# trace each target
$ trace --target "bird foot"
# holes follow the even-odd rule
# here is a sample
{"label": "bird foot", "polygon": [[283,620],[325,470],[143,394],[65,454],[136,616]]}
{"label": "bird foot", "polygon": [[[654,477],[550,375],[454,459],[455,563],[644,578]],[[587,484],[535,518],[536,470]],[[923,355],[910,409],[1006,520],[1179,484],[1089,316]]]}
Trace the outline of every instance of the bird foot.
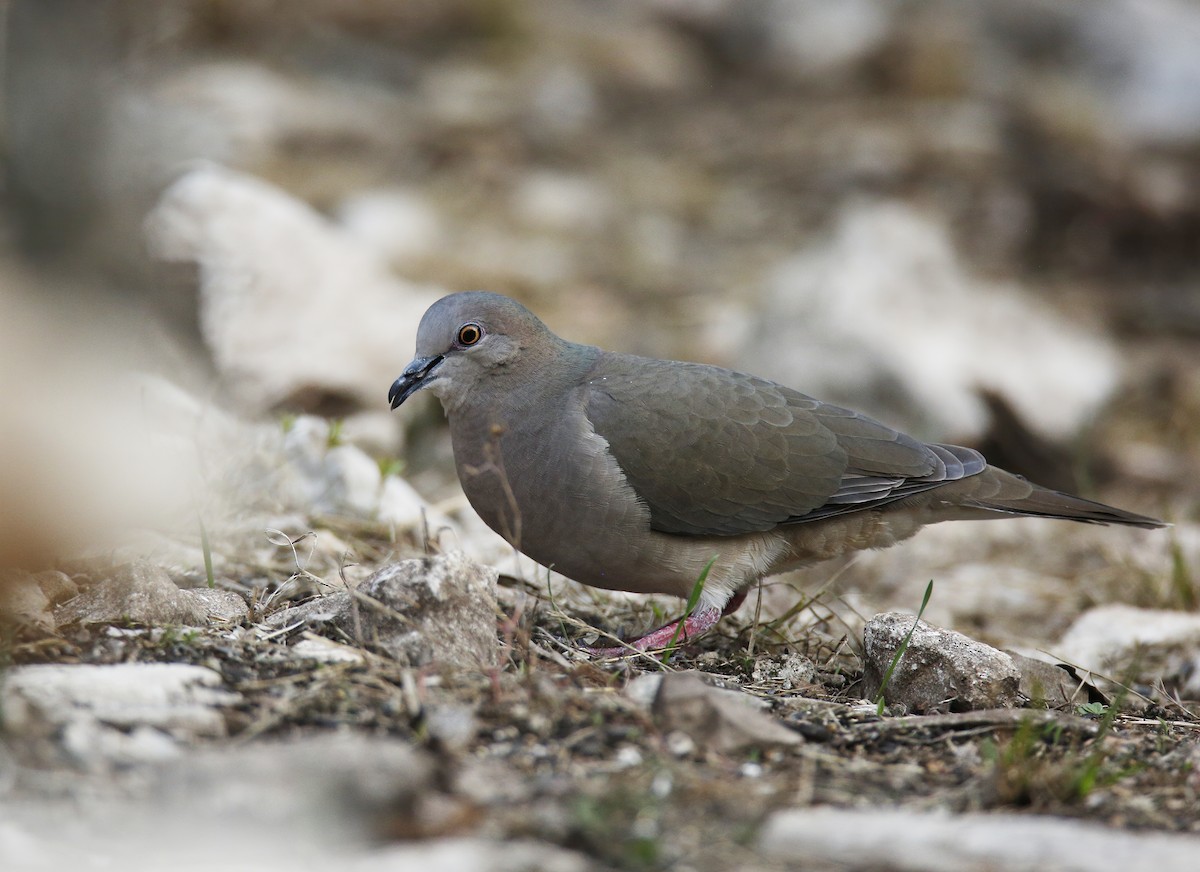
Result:
{"label": "bird foot", "polygon": [[705,609],[701,609],[681,619],[670,623],[625,644],[619,647],[585,648],[586,652],[597,657],[614,657],[631,656],[637,653],[664,649],[669,646],[674,637],[678,645],[693,640],[709,630],[718,622],[723,612],[713,606]]}
{"label": "bird foot", "polygon": [[582,650],[595,657],[627,657],[637,653],[665,649],[674,638],[678,644],[694,640],[708,631],[724,616],[731,613],[741,606],[746,596],[746,591],[738,591],[721,610],[713,606],[698,609],[691,614],[618,647],[585,648]]}

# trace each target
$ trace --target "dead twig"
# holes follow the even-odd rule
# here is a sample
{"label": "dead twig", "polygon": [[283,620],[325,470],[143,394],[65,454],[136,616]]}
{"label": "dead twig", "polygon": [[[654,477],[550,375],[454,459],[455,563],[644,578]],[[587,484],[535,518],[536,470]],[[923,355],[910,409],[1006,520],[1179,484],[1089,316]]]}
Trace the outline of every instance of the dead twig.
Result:
{"label": "dead twig", "polygon": [[914,732],[924,730],[958,731],[963,730],[988,730],[1016,728],[1029,723],[1036,725],[1053,725],[1067,731],[1082,734],[1090,737],[1099,734],[1100,725],[1093,720],[1052,710],[1028,709],[988,709],[979,711],[928,715],[913,715],[856,723],[850,728],[856,732],[881,734]]}

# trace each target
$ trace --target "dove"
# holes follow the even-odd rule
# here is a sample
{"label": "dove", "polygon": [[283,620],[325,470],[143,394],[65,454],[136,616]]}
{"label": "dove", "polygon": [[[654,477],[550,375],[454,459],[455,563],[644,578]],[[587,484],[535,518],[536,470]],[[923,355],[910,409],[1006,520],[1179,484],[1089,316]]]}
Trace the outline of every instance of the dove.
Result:
{"label": "dove", "polygon": [[714,366],[616,353],[559,338],[522,304],[499,294],[473,290],[447,295],[428,308],[418,327],[415,355],[387,394],[392,410],[425,389],[439,398],[447,417],[457,473],[468,501],[484,522],[529,558],[577,582],[605,589],[688,597],[708,570],[692,612],[631,642],[624,651],[660,649],[679,637],[694,640],[741,603],[748,588],[765,577],[858,551],[892,546],[935,522],[1027,516],[1148,528],[1164,526],[1159,520],[1046,488],[989,464],[976,449],[923,442],[855,411],[829,404],[772,381]]}

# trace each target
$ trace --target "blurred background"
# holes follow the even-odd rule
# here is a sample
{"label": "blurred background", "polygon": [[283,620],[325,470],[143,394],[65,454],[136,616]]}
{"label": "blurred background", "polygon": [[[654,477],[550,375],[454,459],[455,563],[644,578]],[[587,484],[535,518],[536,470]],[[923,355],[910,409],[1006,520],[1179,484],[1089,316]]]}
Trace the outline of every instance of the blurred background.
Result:
{"label": "blurred background", "polygon": [[[1200,5],[1186,0],[1011,0],[965,4],[943,0],[654,0],[650,2],[382,0],[12,0],[2,3],[4,112],[0,311],[5,400],[0,447],[14,461],[0,477],[0,557],[18,564],[97,514],[110,521],[111,497],[131,491],[129,469],[145,462],[144,422],[104,443],[102,420],[122,418],[111,392],[129,370],[152,377],[193,432],[217,413],[252,423],[311,413],[340,421],[338,434],[385,462],[397,458],[427,497],[453,489],[434,405],[389,415],[385,390],[411,356],[419,314],[443,292],[480,287],[519,297],[562,335],[616,349],[743,368],[867,412],[924,437],[982,446],[992,460],[1048,484],[1077,489],[1178,521],[1197,518],[1200,483]],[[109,459],[110,442],[134,456],[129,468]],[[145,384],[131,393],[144,416]]]}
{"label": "blurred background", "polygon": [[[1195,744],[1176,755],[1162,730],[1200,696],[1200,1],[1188,0],[270,0],[0,0],[0,614],[0,666],[201,666],[219,711],[179,729],[125,718],[157,691],[139,671],[125,692],[89,677],[70,679],[118,716],[88,727],[75,700],[45,702],[46,673],[25,672],[30,696],[18,776],[0,746],[0,858],[80,856],[50,868],[96,868],[95,856],[137,857],[112,868],[158,868],[204,854],[298,858],[334,830],[431,820],[427,836],[473,828],[494,838],[540,839],[609,856],[656,814],[644,797],[679,815],[681,852],[697,868],[750,868],[743,848],[762,803],[896,806],[907,791],[923,811],[940,783],[947,808],[995,807],[991,757],[968,742],[881,739],[872,763],[859,731],[833,732],[852,765],[825,787],[831,750],[735,765],[700,749],[694,776],[627,702],[613,701],[624,679],[557,653],[588,637],[576,619],[628,639],[679,613],[679,601],[593,591],[522,563],[470,510],[457,485],[441,408],[426,395],[391,413],[386,391],[413,355],[418,320],[446,292],[483,287],[520,298],[562,336],[624,351],[734,366],[861,410],[923,438],[979,446],[996,465],[1175,524],[1162,532],[1027,520],[934,526],[900,546],[769,580],[687,660],[717,673],[812,658],[816,695],[856,700],[859,640],[872,613],[916,609],[929,579],[938,583],[924,619],[999,646],[1119,675],[1166,708],[1145,715],[1143,757],[1111,757],[1125,802],[1081,791],[1070,814],[1137,827],[1195,828]],[[369,668],[317,658],[276,623],[290,601],[355,586],[380,567],[439,546],[500,569],[498,665],[485,676],[452,670],[409,694],[413,672],[371,652]],[[298,745],[295,756],[261,764],[268,740],[300,732],[388,738],[397,757]],[[531,860],[489,866],[499,842],[486,841],[471,862],[413,860],[412,868],[532,868]],[[103,782],[125,772],[149,800],[137,816]],[[246,751],[202,769],[171,756],[183,747],[230,750]],[[611,830],[587,795],[637,798]],[[1087,752],[1087,783],[1109,785],[1100,767],[1109,751]],[[1023,775],[1011,801],[1024,812],[1040,809]],[[489,644],[498,630],[485,606],[477,630]],[[927,767],[909,761],[919,747],[946,755]],[[98,774],[92,782],[61,780],[65,768]]]}

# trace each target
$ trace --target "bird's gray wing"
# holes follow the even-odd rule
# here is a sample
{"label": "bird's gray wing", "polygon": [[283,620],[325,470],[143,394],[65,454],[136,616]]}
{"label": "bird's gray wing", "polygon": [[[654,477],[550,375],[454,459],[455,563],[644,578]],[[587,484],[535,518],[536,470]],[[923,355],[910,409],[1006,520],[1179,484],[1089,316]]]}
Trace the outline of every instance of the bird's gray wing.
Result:
{"label": "bird's gray wing", "polygon": [[597,434],[604,438],[632,488],[649,508],[652,529],[668,533],[696,535],[730,535],[769,530],[781,524],[800,523],[882,505],[981,471],[987,465],[977,451],[951,446],[927,445],[852,411],[829,405],[773,382],[710,366],[604,354],[581,386],[585,411]]}

